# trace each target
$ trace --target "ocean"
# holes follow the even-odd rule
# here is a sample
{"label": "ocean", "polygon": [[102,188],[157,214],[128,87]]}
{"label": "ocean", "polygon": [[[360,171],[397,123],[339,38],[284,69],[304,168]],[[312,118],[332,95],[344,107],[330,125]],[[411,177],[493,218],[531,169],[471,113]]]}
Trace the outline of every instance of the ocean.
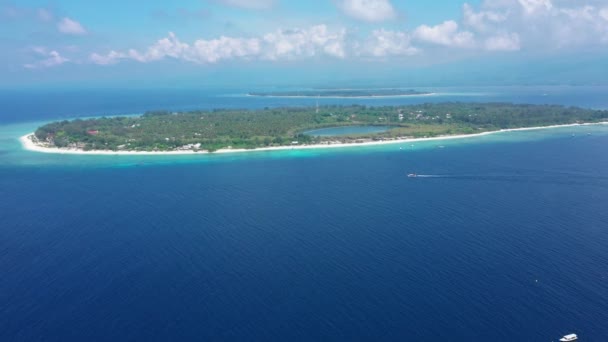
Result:
{"label": "ocean", "polygon": [[[0,116],[0,341],[548,341],[554,341],[568,333],[577,333],[581,341],[606,341],[608,333],[608,126],[589,126],[513,132],[463,139],[323,150],[294,150],[201,156],[88,156],[41,154],[22,150],[16,138],[46,121],[70,117],[137,113],[147,109],[240,108],[307,104],[307,99],[249,98],[234,90],[200,94],[192,89],[181,96],[160,98],[157,91],[140,91],[136,102],[122,93],[92,93],[64,102],[70,95],[39,94],[0,96],[2,108],[14,108]],[[605,87],[505,87],[488,89],[436,89],[439,95],[423,98],[357,99],[321,99],[327,104],[361,103],[373,105],[445,101],[493,101],[551,103],[608,109]]]}

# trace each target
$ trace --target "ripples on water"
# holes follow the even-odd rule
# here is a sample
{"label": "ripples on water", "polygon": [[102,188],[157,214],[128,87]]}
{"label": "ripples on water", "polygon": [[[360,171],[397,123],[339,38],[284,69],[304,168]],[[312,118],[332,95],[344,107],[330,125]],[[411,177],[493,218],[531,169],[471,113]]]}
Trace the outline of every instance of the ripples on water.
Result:
{"label": "ripples on water", "polygon": [[[470,140],[442,142],[442,150],[429,143],[399,151],[398,145],[337,151],[294,151],[205,158],[135,158],[38,155],[19,151],[11,139],[0,158],[0,341],[165,341],[169,340],[310,341],[378,340],[459,341],[550,341],[572,331],[586,341],[602,341],[608,334],[608,189],[608,135],[602,128],[583,128],[595,134],[573,139],[564,131],[513,133]],[[407,178],[409,172],[419,172],[419,178]]]}
{"label": "ripples on water", "polygon": [[[365,153],[329,153],[310,158],[252,158],[223,163],[162,165],[120,168],[59,167],[49,168],[26,167],[0,168],[0,266],[3,276],[0,285],[0,339],[7,341],[124,340],[468,340],[507,341],[518,335],[523,340],[549,341],[572,331],[593,341],[608,335],[608,260],[606,223],[608,219],[606,135],[583,139],[556,138],[528,143],[466,144],[404,153],[395,149]],[[411,179],[405,176],[409,170],[440,177]]]}

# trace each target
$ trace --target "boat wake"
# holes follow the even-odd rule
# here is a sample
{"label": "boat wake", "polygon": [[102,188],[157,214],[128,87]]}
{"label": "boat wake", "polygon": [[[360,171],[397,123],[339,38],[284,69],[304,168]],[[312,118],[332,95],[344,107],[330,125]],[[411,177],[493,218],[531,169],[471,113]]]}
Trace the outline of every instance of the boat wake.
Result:
{"label": "boat wake", "polygon": [[409,178],[443,179],[453,181],[484,182],[498,182],[521,183],[534,183],[557,184],[580,185],[589,185],[591,184],[597,188],[604,188],[608,189],[608,176],[593,174],[579,174],[574,175],[548,172],[546,173],[524,174],[408,174]]}

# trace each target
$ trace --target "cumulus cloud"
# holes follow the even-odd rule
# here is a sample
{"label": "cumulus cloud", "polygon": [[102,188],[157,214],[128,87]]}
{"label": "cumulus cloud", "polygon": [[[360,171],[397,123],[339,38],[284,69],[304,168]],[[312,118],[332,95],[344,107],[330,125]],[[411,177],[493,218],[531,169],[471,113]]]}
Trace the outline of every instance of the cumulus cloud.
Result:
{"label": "cumulus cloud", "polygon": [[[573,20],[594,21],[595,17],[596,8],[592,6],[586,6],[575,8],[562,8],[558,11],[569,17]],[[601,15],[601,10],[599,14]]]}
{"label": "cumulus cloud", "polygon": [[249,9],[267,9],[273,7],[275,4],[275,0],[216,0],[221,3],[229,6],[242,8]]}
{"label": "cumulus cloud", "polygon": [[117,52],[113,50],[111,51],[105,55],[101,55],[97,53],[92,53],[89,57],[90,61],[95,64],[102,65],[110,65],[118,63],[120,59],[127,58],[127,55],[122,53]]}
{"label": "cumulus cloud", "polygon": [[435,26],[422,25],[416,28],[413,34],[414,38],[419,41],[440,45],[454,47],[475,47],[474,34],[468,31],[459,31],[459,26],[455,21],[449,20]]}
{"label": "cumulus cloud", "polygon": [[540,13],[550,11],[553,7],[551,0],[517,0],[522,7],[526,15],[531,15]]}
{"label": "cumulus cloud", "polygon": [[[513,37],[511,33],[516,33],[518,38],[518,44],[508,44],[506,46],[534,49],[559,49],[583,46],[594,47],[608,42],[608,8],[600,6],[605,2],[592,0],[583,1],[572,0],[485,0],[477,11],[467,4],[463,5],[463,23],[478,34],[485,35],[486,40],[485,46],[495,46],[499,41],[506,44],[505,37]],[[516,43],[515,39],[511,39],[511,43]]]}
{"label": "cumulus cloud", "polygon": [[163,59],[166,57],[177,58],[183,55],[183,52],[190,48],[187,44],[180,42],[178,38],[171,31],[168,36],[168,37],[161,39],[147,49],[146,53],[140,53],[135,50],[130,50],[128,56],[140,62],[149,62]]}
{"label": "cumulus cloud", "polygon": [[411,45],[411,37],[408,33],[399,31],[389,31],[382,29],[373,31],[370,38],[362,51],[358,51],[360,55],[368,55],[376,57],[403,56],[410,56],[418,54],[421,50]]}
{"label": "cumulus cloud", "polygon": [[65,17],[58,22],[57,27],[59,31],[66,34],[75,35],[83,35],[87,33],[86,29],[78,22],[69,18]]}
{"label": "cumulus cloud", "polygon": [[318,55],[327,55],[339,58],[345,57],[345,42],[344,40],[346,31],[343,29],[331,32],[326,25],[317,25],[305,30],[300,29],[290,30],[279,30],[275,32],[264,35],[262,42],[265,48],[263,50],[263,58],[271,60],[284,59],[293,59],[299,57],[310,57]]}
{"label": "cumulus cloud", "polygon": [[132,49],[126,52],[111,51],[106,54],[92,53],[88,59],[93,63],[103,65],[113,64],[123,59],[129,59],[144,63],[170,58],[203,64],[216,63],[221,61],[235,59],[284,60],[320,56],[328,56],[336,58],[344,58],[346,54],[345,29],[331,31],[326,25],[319,25],[304,29],[278,30],[259,37],[247,38],[228,37],[222,36],[215,39],[199,39],[190,44],[182,42],[172,31],[167,37],[159,40],[144,51]]}
{"label": "cumulus cloud", "polygon": [[259,54],[260,50],[260,42],[256,39],[239,38],[225,37],[223,36],[217,39],[207,40],[196,40],[192,46],[184,45],[181,53],[170,57],[177,58],[182,58],[188,61],[199,63],[215,63],[225,59],[230,59],[241,58],[245,59],[253,57]]}
{"label": "cumulus cloud", "polygon": [[602,8],[599,12],[600,17],[607,21],[608,21],[608,7],[604,8]]}
{"label": "cumulus cloud", "polygon": [[520,42],[519,35],[515,33],[509,34],[502,34],[490,37],[485,40],[485,49],[491,51],[516,51],[520,49]]}
{"label": "cumulus cloud", "polygon": [[[192,42],[183,42],[173,33],[142,49],[111,50],[105,53],[94,53],[89,55],[89,62],[101,65],[109,65],[128,60],[146,63],[167,59],[173,59],[201,64],[208,64],[231,60],[279,61],[316,58],[331,58],[338,59],[357,58],[370,59],[405,58],[416,55],[424,55],[427,49],[432,49],[433,53],[441,52],[458,54],[458,50],[466,50],[467,56],[472,52],[510,53],[522,50],[550,50],[581,47],[598,48],[608,45],[608,7],[600,0],[588,0],[583,3],[573,0],[485,0],[479,5],[462,4],[462,21],[448,20],[435,25],[421,25],[413,30],[388,30],[381,28],[374,29],[367,33],[322,25],[292,29],[280,29],[263,34],[244,37],[222,36],[210,39],[199,39]],[[395,15],[393,7],[387,0],[335,0],[345,12],[350,11],[352,16],[368,21],[378,21],[382,18],[390,18]]]}
{"label": "cumulus cloud", "polygon": [[506,13],[495,12],[490,10],[475,12],[472,6],[467,3],[463,4],[463,20],[464,24],[476,30],[481,31],[486,31],[490,26],[498,23],[503,22],[507,19]]}
{"label": "cumulus cloud", "polygon": [[389,0],[340,0],[338,3],[338,7],[347,15],[358,20],[370,22],[379,22],[393,19],[398,15]]}
{"label": "cumulus cloud", "polygon": [[32,49],[37,55],[43,58],[33,63],[24,64],[24,67],[29,69],[46,68],[51,67],[58,66],[65,63],[70,60],[60,55],[60,53],[54,50],[50,51],[50,52],[45,49],[47,48],[40,47],[36,47]]}

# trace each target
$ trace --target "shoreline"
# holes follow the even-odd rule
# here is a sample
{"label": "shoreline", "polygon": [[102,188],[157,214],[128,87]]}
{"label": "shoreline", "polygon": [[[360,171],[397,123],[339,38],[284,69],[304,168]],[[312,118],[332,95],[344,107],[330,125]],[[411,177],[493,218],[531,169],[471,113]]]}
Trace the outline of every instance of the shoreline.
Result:
{"label": "shoreline", "polygon": [[308,145],[285,146],[263,147],[251,149],[220,149],[214,152],[185,150],[186,151],[122,151],[102,150],[86,151],[78,149],[71,149],[41,146],[35,143],[31,138],[35,133],[29,133],[19,138],[20,143],[25,150],[42,153],[68,154],[85,155],[178,155],[217,154],[272,151],[339,148],[346,148],[350,147],[384,145],[416,142],[459,139],[480,137],[500,133],[521,131],[551,129],[556,128],[598,125],[607,125],[608,121],[595,123],[582,123],[529,127],[506,129],[469,134],[449,135],[424,138],[406,138],[400,139],[353,143],[320,144]]}

